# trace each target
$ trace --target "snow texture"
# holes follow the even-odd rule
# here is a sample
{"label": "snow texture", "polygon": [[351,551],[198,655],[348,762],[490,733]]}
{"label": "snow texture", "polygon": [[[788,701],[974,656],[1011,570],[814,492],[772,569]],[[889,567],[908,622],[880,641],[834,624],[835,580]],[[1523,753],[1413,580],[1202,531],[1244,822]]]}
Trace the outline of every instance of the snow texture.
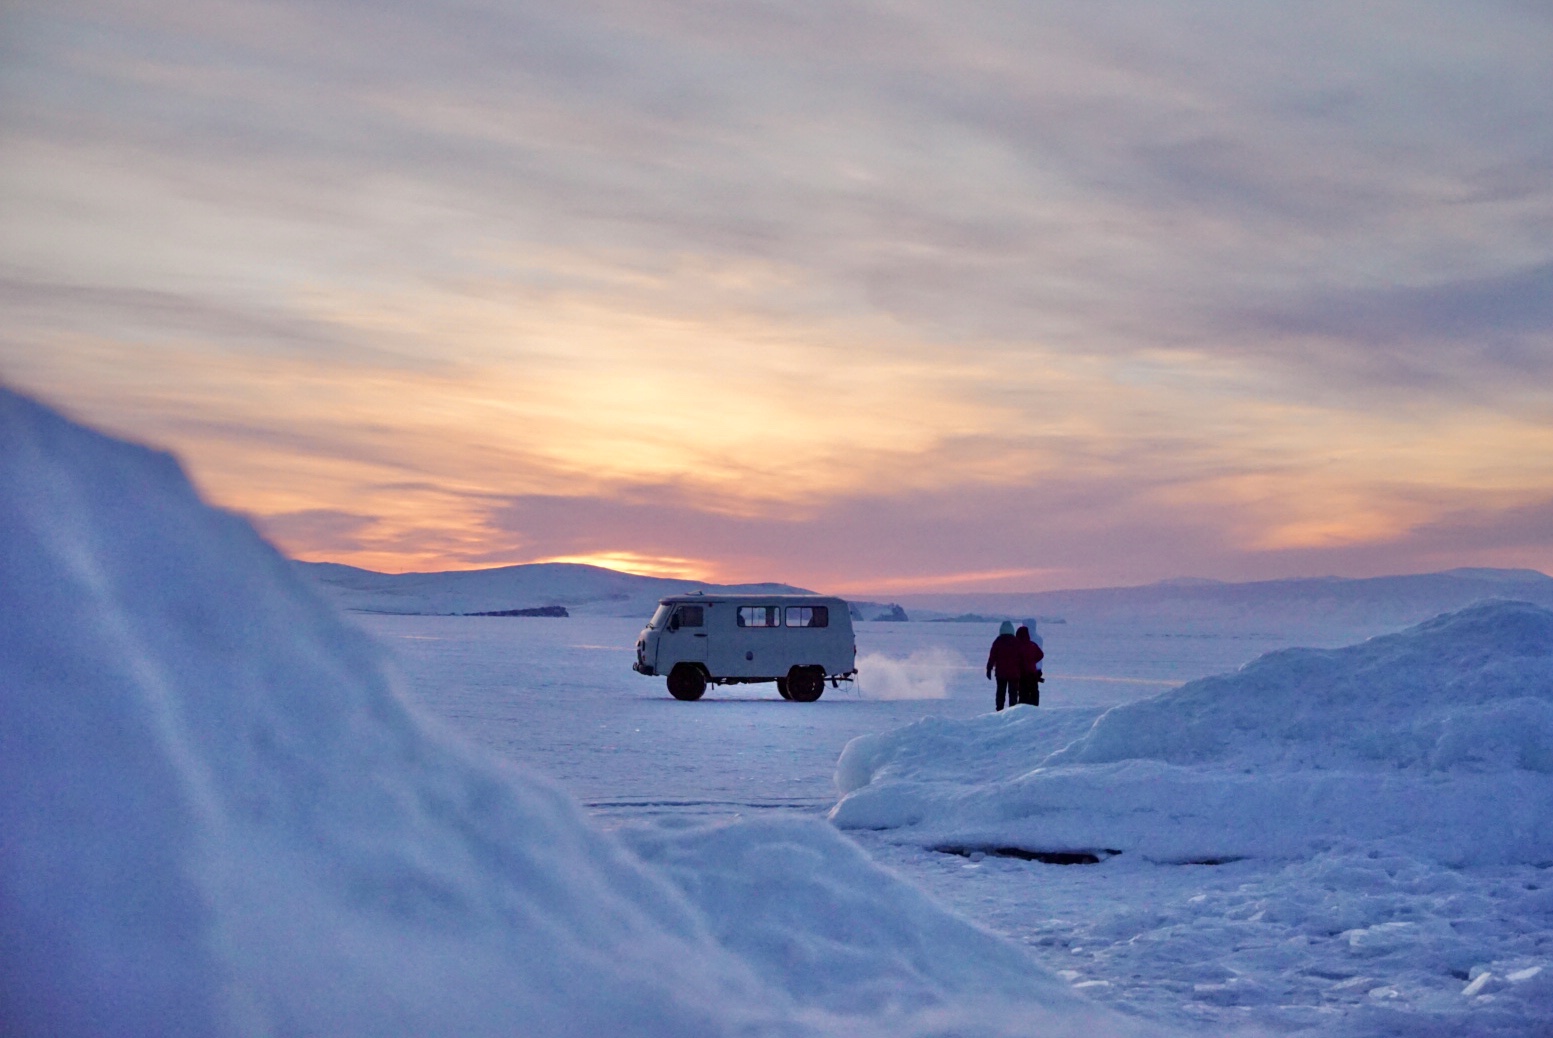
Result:
{"label": "snow texture", "polygon": [[968,722],[929,720],[887,736],[866,737],[849,744],[837,765],[837,787],[844,796],[831,815],[842,828],[916,828],[930,841],[966,844],[1001,843],[1050,850],[1116,850],[1168,861],[1306,857],[1341,839],[1389,842],[1406,853],[1452,864],[1553,862],[1553,612],[1528,603],[1487,603],[1337,651],[1291,649],[1264,656],[1231,675],[1202,679],[1154,697],[1114,707],[1088,723],[1084,712],[1015,711]]}
{"label": "snow texture", "polygon": [[572,799],[547,781],[487,758],[421,717],[398,693],[375,642],[346,623],[243,520],[202,505],[172,457],[95,434],[0,388],[0,834],[0,1005],[8,1035],[692,1035],[1135,1033],[1121,1018],[1081,1002],[1011,947],[943,912],[824,827],[721,827],[644,846],[655,868],[591,825]]}
{"label": "snow texture", "polygon": [[[704,914],[719,940],[749,960],[762,963],[771,978],[803,1004],[838,1014],[870,1018],[893,1034],[924,1012],[954,1034],[990,1029],[1015,1034],[1042,1033],[1065,1026],[1057,1009],[1073,1014],[1082,1004],[1059,977],[1032,969],[1030,959],[1014,946],[947,913],[924,895],[904,885],[817,819],[775,818],[733,826],[623,831],[643,857],[662,868]],[[955,1012],[955,1003],[976,1005],[974,1013]]]}
{"label": "snow texture", "polygon": [[[1071,962],[1074,987],[1163,1021],[1249,1022],[1325,1035],[1547,1035],[1553,1024],[1553,611],[1525,603],[1491,601],[1341,650],[1279,650],[1227,674],[1112,708],[1017,709],[972,719],[934,719],[850,741],[837,763],[835,824],[858,831],[881,861],[922,862],[922,849],[957,852],[916,875],[941,897],[970,909],[977,892],[1030,874],[1016,853],[1088,852],[1098,864],[1031,876],[1054,909],[1041,917],[1009,901],[980,914],[984,922]],[[962,868],[989,875],[969,883]]]}
{"label": "snow texture", "polygon": [[[915,830],[848,831],[869,856],[1023,949],[1085,996],[1141,1018],[1216,1037],[1238,1031],[1320,1038],[1416,1038],[1420,1036],[1543,1038],[1553,1017],[1546,972],[1553,969],[1553,870],[1544,863],[1458,868],[1372,844],[1342,841],[1306,860],[1250,858],[1218,865],[1157,863],[1126,853],[1089,866],[1060,866],[984,852],[943,853],[917,842]],[[631,645],[641,620],[578,617],[565,623],[355,614],[400,657],[418,702],[509,759],[538,764],[584,798],[595,819],[639,845],[632,828],[690,827],[683,862],[654,857],[676,884],[684,866],[702,859],[737,883],[743,871],[782,894],[728,914],[757,935],[761,913],[804,902],[801,883],[835,874],[840,882],[825,911],[838,914],[862,886],[838,860],[802,875],[786,837],[753,842],[749,859],[717,866],[698,833],[710,820],[823,815],[835,802],[832,772],[844,746],[855,736],[898,728],[929,714],[968,722],[992,711],[992,690],[980,666],[996,625],[860,623],[859,651],[901,662],[931,647],[975,663],[950,673],[947,699],[871,701],[842,686],[811,706],[782,702],[768,686],[732,686],[691,705],[669,698],[662,682],[630,673]],[[1171,676],[1236,666],[1268,643],[1206,628],[1176,629],[1171,637],[1131,638],[1122,631],[1067,623],[1049,631],[1051,706],[1023,712],[1035,725],[1008,725],[1006,748],[944,763],[966,783],[999,781],[1008,766],[998,759],[1019,742],[1043,738],[1047,754],[1078,739],[1119,695],[1138,700]],[[769,977],[787,977],[795,956],[828,946],[821,930],[809,938],[767,941]],[[826,970],[794,998],[822,997]]]}

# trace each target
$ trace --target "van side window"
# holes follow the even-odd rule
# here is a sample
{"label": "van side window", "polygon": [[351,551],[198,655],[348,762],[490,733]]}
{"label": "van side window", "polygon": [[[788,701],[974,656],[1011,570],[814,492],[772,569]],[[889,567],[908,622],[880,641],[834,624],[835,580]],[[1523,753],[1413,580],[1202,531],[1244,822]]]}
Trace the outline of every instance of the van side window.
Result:
{"label": "van side window", "polygon": [[681,605],[678,611],[679,627],[702,627],[704,623],[704,607],[699,605]]}
{"label": "van side window", "polygon": [[736,615],[736,624],[740,627],[775,627],[780,625],[780,608],[773,606],[740,606]]}
{"label": "van side window", "polygon": [[828,626],[828,606],[790,606],[785,609],[785,624],[789,627],[799,627],[822,628]]}

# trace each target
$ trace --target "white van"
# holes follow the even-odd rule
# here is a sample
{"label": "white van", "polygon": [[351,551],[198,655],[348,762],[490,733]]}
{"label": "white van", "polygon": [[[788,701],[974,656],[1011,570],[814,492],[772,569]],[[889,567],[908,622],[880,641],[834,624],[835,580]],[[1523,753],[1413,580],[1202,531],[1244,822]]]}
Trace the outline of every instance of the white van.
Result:
{"label": "white van", "polygon": [[774,681],[783,698],[809,703],[821,697],[825,683],[854,679],[856,649],[848,604],[840,598],[809,595],[712,594],[694,593],[663,598],[637,640],[635,670],[646,675],[666,675],[669,692],[678,700],[699,700],[708,684],[735,684]]}

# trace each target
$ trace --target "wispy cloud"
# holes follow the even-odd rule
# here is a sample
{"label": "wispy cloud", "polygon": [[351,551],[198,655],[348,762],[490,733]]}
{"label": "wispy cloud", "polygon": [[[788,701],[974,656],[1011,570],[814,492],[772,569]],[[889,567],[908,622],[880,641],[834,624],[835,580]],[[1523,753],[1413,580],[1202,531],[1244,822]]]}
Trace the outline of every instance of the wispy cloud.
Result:
{"label": "wispy cloud", "polygon": [[1546,384],[1553,378],[1553,262],[1484,277],[1472,277],[1440,284],[1389,286],[1328,292],[1258,315],[1262,328],[1285,343],[1292,342],[1303,356],[1319,356],[1332,368],[1371,387],[1425,392],[1434,400],[1511,398],[1528,382]]}
{"label": "wispy cloud", "polygon": [[593,0],[576,4],[215,0],[199,5],[27,1],[6,7],[0,41],[0,375],[121,430],[176,446],[214,497],[259,516],[288,550],[395,569],[580,556],[845,586],[983,578],[1061,582],[1297,572],[1340,557],[1350,569],[1477,552],[1553,566],[1540,541],[1514,549],[1467,532],[1546,500],[1553,433],[1553,65],[1553,21],[1538,5],[1507,1],[1233,6],[1164,0],[1016,5]]}

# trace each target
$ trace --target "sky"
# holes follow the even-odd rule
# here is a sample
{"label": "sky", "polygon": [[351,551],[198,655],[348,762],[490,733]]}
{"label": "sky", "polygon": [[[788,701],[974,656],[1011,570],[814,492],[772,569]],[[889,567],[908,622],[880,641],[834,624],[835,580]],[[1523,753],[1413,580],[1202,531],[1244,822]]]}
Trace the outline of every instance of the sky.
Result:
{"label": "sky", "polygon": [[1553,569],[1553,11],[1541,0],[1117,2],[525,2],[6,0],[0,27],[0,380],[101,428],[175,451],[210,500],[244,514],[292,557],[400,572],[563,560],[720,581],[779,580],[836,592],[992,591],[1135,584],[1187,575],[1228,580],[1420,572],[1463,565]]}

